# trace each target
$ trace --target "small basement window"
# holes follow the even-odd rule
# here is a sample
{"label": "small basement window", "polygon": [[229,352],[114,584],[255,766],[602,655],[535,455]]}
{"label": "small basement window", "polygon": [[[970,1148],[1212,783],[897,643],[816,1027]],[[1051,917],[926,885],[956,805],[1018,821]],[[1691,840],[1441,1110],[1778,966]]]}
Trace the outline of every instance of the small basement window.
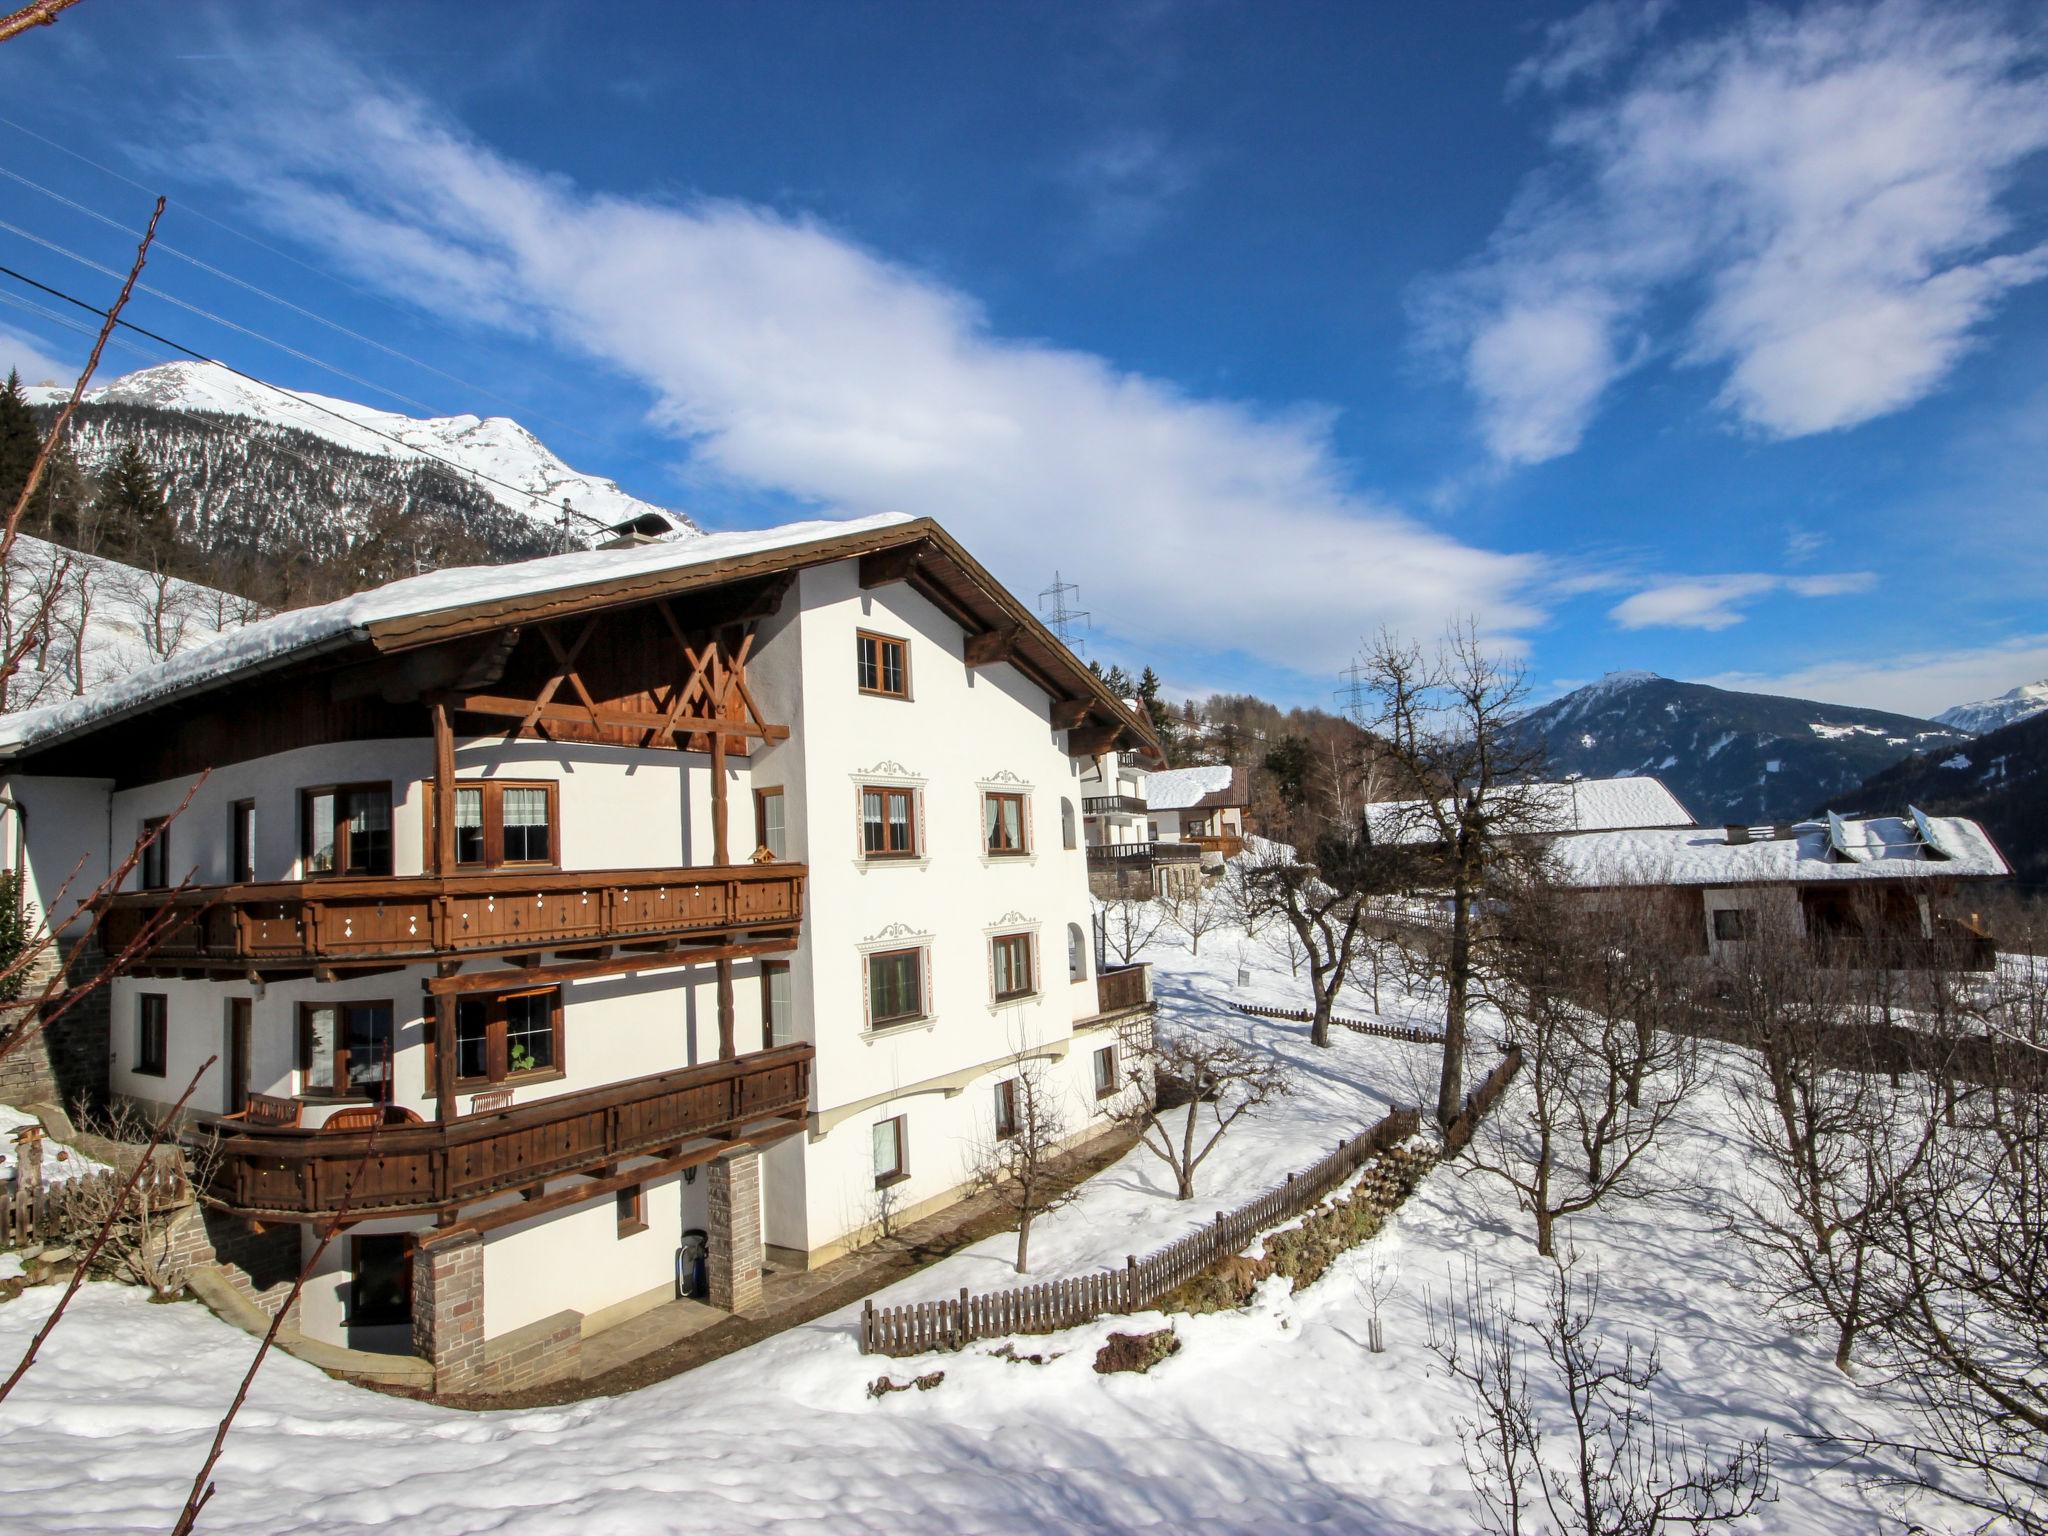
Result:
{"label": "small basement window", "polygon": [[905,1140],[905,1117],[897,1116],[876,1123],[871,1130],[872,1160],[876,1188],[887,1187],[908,1178]]}
{"label": "small basement window", "polygon": [[1747,909],[1731,908],[1719,908],[1714,911],[1713,920],[1715,938],[1722,942],[1743,941],[1749,938],[1749,913]]}
{"label": "small basement window", "polygon": [[636,1184],[616,1192],[617,1236],[622,1239],[648,1230],[648,1223],[645,1218],[643,1186]]}
{"label": "small basement window", "polygon": [[1094,1052],[1094,1082],[1097,1099],[1105,1099],[1113,1096],[1118,1091],[1116,1052],[1115,1047],[1104,1047]]}

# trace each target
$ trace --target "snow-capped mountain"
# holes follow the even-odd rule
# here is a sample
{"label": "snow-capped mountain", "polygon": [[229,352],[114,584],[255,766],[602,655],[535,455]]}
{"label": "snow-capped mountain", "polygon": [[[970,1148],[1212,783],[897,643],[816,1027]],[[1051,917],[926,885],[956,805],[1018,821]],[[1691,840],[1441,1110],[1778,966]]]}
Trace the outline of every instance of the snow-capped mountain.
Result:
{"label": "snow-capped mountain", "polygon": [[[338,518],[346,529],[361,526],[373,506],[401,506],[452,517],[474,532],[496,558],[515,558],[551,549],[561,534],[564,500],[575,509],[571,528],[579,544],[606,526],[658,511],[684,532],[698,531],[687,517],[628,495],[613,480],[573,470],[520,424],[505,417],[460,416],[418,419],[316,394],[280,392],[252,383],[213,363],[175,362],[142,370],[90,391],[74,427],[75,452],[86,469],[99,469],[125,440],[136,441],[164,485],[182,527],[206,545],[220,539],[262,548],[275,521]],[[52,405],[63,392],[45,388],[26,391],[32,403]]]}
{"label": "snow-capped mountain", "polygon": [[1806,815],[1818,803],[1849,791],[1883,768],[1916,752],[1962,745],[1969,737],[1959,729],[1891,713],[1775,696],[1736,692],[1669,680],[1647,672],[1616,672],[1526,714],[1521,729],[1544,745],[1552,777],[1650,775],[1661,779],[1702,823],[1776,820]]}
{"label": "snow-capped mountain", "polygon": [[2048,679],[2017,687],[1998,697],[1954,706],[1933,717],[1938,722],[1974,734],[1983,734],[2048,711]]}

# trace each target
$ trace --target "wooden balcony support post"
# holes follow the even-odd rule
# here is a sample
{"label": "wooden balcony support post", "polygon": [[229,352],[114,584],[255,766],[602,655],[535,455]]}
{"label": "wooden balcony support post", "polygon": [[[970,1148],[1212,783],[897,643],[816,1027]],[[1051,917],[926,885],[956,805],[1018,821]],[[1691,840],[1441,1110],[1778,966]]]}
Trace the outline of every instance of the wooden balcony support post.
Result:
{"label": "wooden balcony support post", "polygon": [[434,815],[434,874],[445,877],[455,870],[455,767],[452,729],[446,704],[437,699],[432,706],[432,726],[435,766]]}
{"label": "wooden balcony support post", "polygon": [[721,958],[716,962],[717,991],[718,1060],[731,1060],[737,1056],[733,970],[733,961],[729,958]]}
{"label": "wooden balcony support post", "polygon": [[456,1077],[457,1064],[456,1017],[457,997],[452,991],[433,994],[432,1003],[434,1016],[435,1046],[435,1087],[437,1120],[445,1124],[455,1119]]}

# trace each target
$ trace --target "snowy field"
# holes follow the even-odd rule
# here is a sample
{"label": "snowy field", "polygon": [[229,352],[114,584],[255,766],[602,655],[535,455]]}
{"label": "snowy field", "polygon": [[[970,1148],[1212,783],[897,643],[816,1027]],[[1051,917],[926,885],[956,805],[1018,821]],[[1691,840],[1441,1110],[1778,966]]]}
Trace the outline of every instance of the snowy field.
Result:
{"label": "snowy field", "polygon": [[[1299,1297],[1270,1281],[1248,1310],[1175,1321],[1184,1347],[1147,1376],[1093,1374],[1094,1350],[1113,1328],[1158,1326],[1164,1319],[1118,1319],[1027,1343],[1059,1357],[1039,1366],[996,1359],[988,1345],[907,1362],[859,1356],[852,1307],[638,1394],[542,1410],[473,1415],[365,1393],[282,1355],[268,1362],[230,1441],[201,1530],[218,1533],[406,1533],[885,1532],[890,1536],[1143,1530],[1446,1533],[1478,1528],[1454,1424],[1468,1408],[1426,1345],[1425,1300],[1471,1260],[1538,1300],[1545,1268],[1500,1186],[1452,1167],[1436,1170],[1378,1240],[1354,1251]],[[1571,1236],[1603,1274],[1603,1330],[1661,1340],[1666,1372],[1659,1406],[1711,1444],[1770,1433],[1780,1493],[1744,1530],[1831,1535],[1887,1529],[1887,1500],[1802,1435],[1896,1421],[1883,1402],[1833,1370],[1825,1349],[1759,1312],[1747,1255],[1725,1232],[1726,1188],[1742,1176],[1718,1091],[1708,1091],[1657,1156],[1668,1195],[1594,1213]],[[0,1530],[40,1533],[168,1529],[252,1343],[195,1305],[151,1305],[135,1290],[93,1284],[0,1415]],[[1433,1051],[1339,1032],[1327,1053],[1308,1046],[1305,1026],[1244,1019],[1228,1000],[1298,1003],[1284,962],[1226,932],[1205,936],[1200,963],[1164,942],[1152,951],[1165,1011],[1184,1027],[1227,1027],[1268,1043],[1294,1066],[1297,1093],[1234,1132],[1203,1170],[1194,1203],[1171,1201],[1158,1160],[1138,1149],[1033,1234],[1034,1278],[1122,1261],[1262,1190],[1424,1087]],[[1008,1283],[1013,1239],[997,1237],[902,1283],[886,1296],[904,1300]],[[0,1307],[0,1364],[11,1360],[56,1297],[46,1286]],[[1377,1266],[1393,1274],[1384,1353],[1368,1353],[1365,1278]],[[939,1388],[869,1399],[869,1381],[943,1369]],[[1430,1022],[1420,1012],[1385,994],[1389,1022]],[[1340,1011],[1363,1016],[1369,1000],[1351,994]],[[1241,953],[1253,984],[1235,987]]]}

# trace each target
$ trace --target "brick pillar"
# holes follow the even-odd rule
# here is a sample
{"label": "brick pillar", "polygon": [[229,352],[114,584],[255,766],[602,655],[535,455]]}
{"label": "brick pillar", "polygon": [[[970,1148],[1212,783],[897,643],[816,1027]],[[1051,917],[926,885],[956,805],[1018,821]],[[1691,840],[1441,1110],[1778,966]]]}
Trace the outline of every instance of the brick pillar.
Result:
{"label": "brick pillar", "polygon": [[761,1279],[764,1257],[761,1231],[760,1156],[754,1151],[727,1153],[710,1162],[708,1192],[708,1286],[711,1305],[740,1313],[760,1302],[762,1292]]}
{"label": "brick pillar", "polygon": [[479,1235],[470,1234],[419,1250],[413,1265],[413,1352],[433,1364],[436,1392],[472,1391],[481,1378],[484,1361],[484,1290],[483,1241]]}

